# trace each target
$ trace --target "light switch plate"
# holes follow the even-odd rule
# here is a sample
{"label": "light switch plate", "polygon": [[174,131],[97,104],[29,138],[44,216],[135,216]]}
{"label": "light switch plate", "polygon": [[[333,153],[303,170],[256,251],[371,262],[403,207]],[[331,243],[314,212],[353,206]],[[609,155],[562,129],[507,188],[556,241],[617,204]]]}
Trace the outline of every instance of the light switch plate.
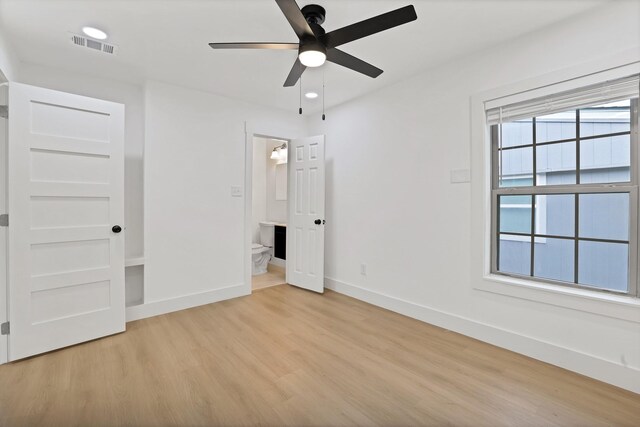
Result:
{"label": "light switch plate", "polygon": [[450,182],[453,183],[466,183],[470,182],[470,170],[468,169],[457,169],[455,170],[451,170],[450,175]]}
{"label": "light switch plate", "polygon": [[242,186],[231,186],[231,196],[234,197],[242,197],[243,195],[243,190]]}

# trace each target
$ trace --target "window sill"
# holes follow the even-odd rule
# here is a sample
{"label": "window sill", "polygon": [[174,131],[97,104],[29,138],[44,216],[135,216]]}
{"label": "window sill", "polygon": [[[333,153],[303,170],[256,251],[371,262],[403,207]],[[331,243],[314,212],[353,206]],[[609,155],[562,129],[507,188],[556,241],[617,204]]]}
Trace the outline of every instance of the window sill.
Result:
{"label": "window sill", "polygon": [[541,283],[529,280],[503,276],[495,274],[487,274],[474,288],[479,290],[543,303],[623,320],[640,323],[640,298],[630,296],[613,294],[583,289],[570,288],[556,285]]}

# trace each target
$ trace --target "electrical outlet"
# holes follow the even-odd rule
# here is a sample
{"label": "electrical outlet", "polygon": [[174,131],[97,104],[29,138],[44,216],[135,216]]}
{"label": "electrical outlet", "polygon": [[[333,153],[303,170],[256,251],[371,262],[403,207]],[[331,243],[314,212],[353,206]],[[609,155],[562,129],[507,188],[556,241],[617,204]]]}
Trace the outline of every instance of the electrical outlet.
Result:
{"label": "electrical outlet", "polygon": [[231,186],[231,196],[234,197],[242,197],[243,194],[243,190],[242,186]]}
{"label": "electrical outlet", "polygon": [[361,262],[360,269],[360,274],[366,276],[367,272],[366,271],[366,266],[367,268],[366,264],[362,263]]}

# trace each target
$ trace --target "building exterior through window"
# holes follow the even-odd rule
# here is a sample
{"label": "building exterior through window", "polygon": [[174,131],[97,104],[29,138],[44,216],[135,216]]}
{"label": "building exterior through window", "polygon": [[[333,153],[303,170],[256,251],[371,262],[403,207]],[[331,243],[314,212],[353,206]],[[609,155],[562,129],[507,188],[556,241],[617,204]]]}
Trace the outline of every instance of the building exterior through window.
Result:
{"label": "building exterior through window", "polygon": [[637,252],[637,229],[631,222],[637,220],[638,202],[637,195],[638,161],[637,157],[638,95],[551,112],[505,120],[499,119],[491,127],[492,153],[492,269],[494,273],[530,278],[566,285],[635,295],[637,291],[637,259],[631,259]]}

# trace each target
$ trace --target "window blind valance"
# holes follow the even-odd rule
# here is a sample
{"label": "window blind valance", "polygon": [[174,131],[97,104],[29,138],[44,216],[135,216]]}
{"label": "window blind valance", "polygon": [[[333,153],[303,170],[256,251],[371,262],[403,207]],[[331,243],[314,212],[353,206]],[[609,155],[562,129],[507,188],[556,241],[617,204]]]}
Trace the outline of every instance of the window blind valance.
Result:
{"label": "window blind valance", "polygon": [[527,118],[536,117],[565,111],[638,97],[640,92],[640,74],[609,81],[547,96],[498,107],[486,109],[487,123],[491,125],[503,122],[509,122]]}

